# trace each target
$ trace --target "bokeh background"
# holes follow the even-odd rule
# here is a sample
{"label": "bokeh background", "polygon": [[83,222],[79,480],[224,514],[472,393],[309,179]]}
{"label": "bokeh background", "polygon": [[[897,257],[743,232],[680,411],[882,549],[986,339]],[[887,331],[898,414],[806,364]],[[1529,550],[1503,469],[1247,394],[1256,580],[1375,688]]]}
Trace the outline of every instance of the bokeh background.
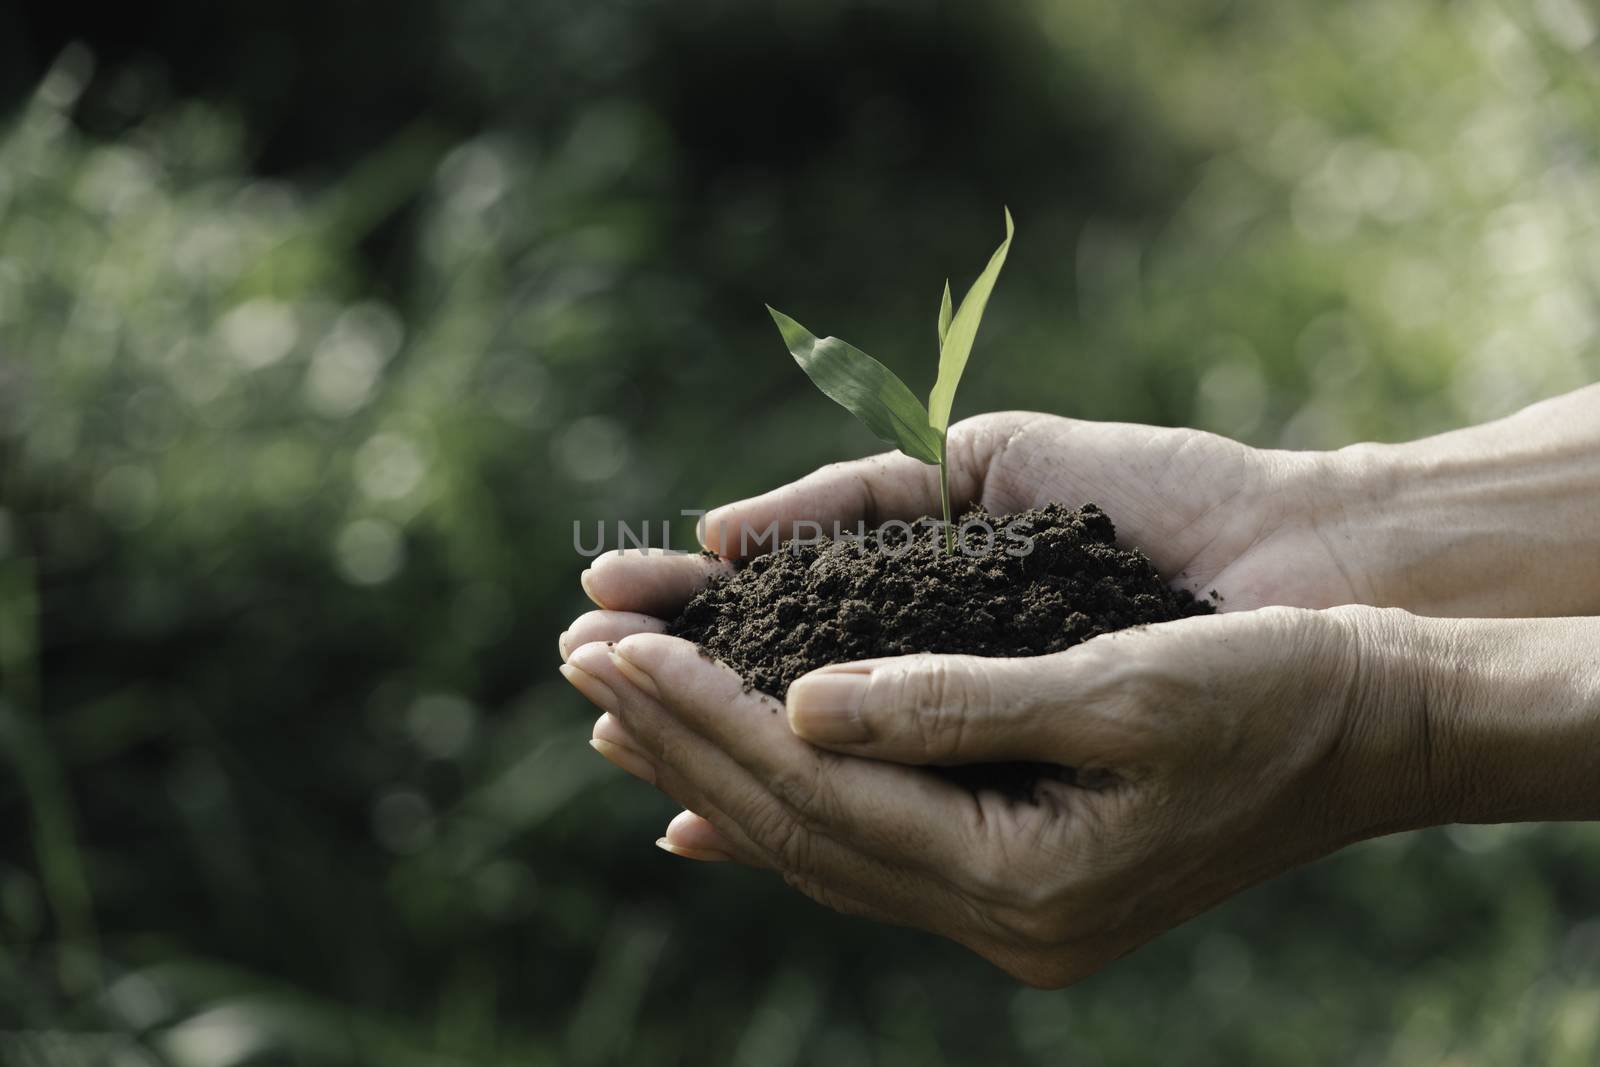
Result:
{"label": "bokeh background", "polygon": [[555,635],[582,609],[572,521],[666,519],[880,447],[805,383],[765,317],[764,300],[867,348],[926,389],[940,283],[967,284],[999,237],[1003,202],[1020,226],[956,413],[1013,407],[1210,428],[1254,443],[1310,449],[1413,436],[1493,416],[1593,379],[1600,365],[1600,105],[1596,11],[1582,0],[1017,2],[412,0],[89,6],[27,1],[0,9],[0,1056],[8,1064],[228,1067],[271,1065],[687,1064],[1594,1064],[1600,1056],[1600,829],[1582,826],[1452,828],[1370,842],[1246,894],[1072,990],[1030,992],[952,946],[826,913],[755,873],[676,862],[650,846],[673,809],[585,747],[592,712],[555,675]]}

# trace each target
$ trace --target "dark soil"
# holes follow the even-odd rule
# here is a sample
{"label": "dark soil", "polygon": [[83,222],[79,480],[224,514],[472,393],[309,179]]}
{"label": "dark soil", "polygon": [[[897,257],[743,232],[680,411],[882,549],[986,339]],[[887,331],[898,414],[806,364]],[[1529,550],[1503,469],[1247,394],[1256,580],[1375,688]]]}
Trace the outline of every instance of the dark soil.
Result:
{"label": "dark soil", "polygon": [[[911,538],[897,526],[882,537],[809,544],[789,542],[779,551],[753,558],[732,576],[714,581],[691,601],[667,631],[695,642],[708,654],[734,667],[752,687],[782,700],[791,681],[825,664],[921,652],[956,653],[990,656],[1034,656],[1059,651],[1111,631],[1213,612],[1212,606],[1166,584],[1142,551],[1116,547],[1113,521],[1091,503],[1078,510],[1056,504],[1001,518],[977,510],[963,517],[964,551],[948,554],[933,519]],[[949,775],[975,788],[990,787],[1026,797],[1040,776],[1072,779],[1071,770],[1041,763],[944,768]],[[972,525],[974,519],[988,523],[995,536]],[[1021,555],[1025,537],[1032,550]]]}

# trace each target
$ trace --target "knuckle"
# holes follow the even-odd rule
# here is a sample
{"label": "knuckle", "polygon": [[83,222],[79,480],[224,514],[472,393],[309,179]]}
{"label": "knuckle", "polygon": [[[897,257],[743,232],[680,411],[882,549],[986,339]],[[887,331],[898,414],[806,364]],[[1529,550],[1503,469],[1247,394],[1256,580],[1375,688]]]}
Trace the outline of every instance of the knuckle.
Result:
{"label": "knuckle", "polygon": [[1195,695],[1196,678],[1204,676],[1180,650],[1162,649],[1159,654],[1144,654],[1144,649],[1137,646],[1121,650],[1132,654],[1117,656],[1115,645],[1107,644],[1093,692],[1087,695],[1085,706],[1096,714],[1099,721],[1131,739],[1143,737],[1151,733],[1159,735],[1175,715],[1181,718]]}
{"label": "knuckle", "polygon": [[977,858],[968,862],[966,873],[966,880],[972,894],[982,900],[996,901],[1008,899],[1014,893],[1017,880],[1017,867],[1001,852],[984,852]]}
{"label": "knuckle", "polygon": [[1258,619],[1264,619],[1275,625],[1291,625],[1302,618],[1315,617],[1317,613],[1305,609],[1284,605],[1269,605],[1258,609]]}
{"label": "knuckle", "polygon": [[674,768],[692,768],[697,765],[693,757],[693,747],[676,731],[661,729],[651,716],[632,716],[624,719],[624,724],[635,739],[655,754],[662,763]]}
{"label": "knuckle", "polygon": [[814,852],[815,837],[795,819],[787,819],[779,827],[774,839],[774,854],[780,868],[785,874],[786,878],[795,877],[809,878],[815,869]]}
{"label": "knuckle", "polygon": [[802,828],[791,812],[781,803],[767,801],[758,805],[745,816],[744,828],[750,839],[763,849],[779,868],[785,870],[792,869],[787,859],[804,844],[796,839]]}
{"label": "knuckle", "polygon": [[819,756],[804,767],[786,767],[772,774],[766,783],[768,790],[777,801],[801,821],[809,823],[820,817],[819,801],[822,791],[822,779],[826,762],[825,757]]}
{"label": "knuckle", "polygon": [[996,905],[989,910],[994,924],[1004,931],[1011,943],[1026,948],[1044,948],[1058,945],[1066,941],[1077,932],[1068,912],[1034,902],[1026,902],[1018,904]]}
{"label": "knuckle", "polygon": [[1358,605],[1342,605],[1323,612],[1308,613],[1327,621],[1354,638],[1372,641],[1381,641],[1405,632],[1415,620],[1415,615],[1401,608]]}
{"label": "knuckle", "polygon": [[1053,887],[1059,880],[1059,873],[1047,869],[1039,862],[1042,857],[1035,840],[1011,838],[1005,835],[987,835],[979,833],[970,838],[962,873],[969,896],[976,900],[1005,905],[1043,905],[1055,896]]}
{"label": "knuckle", "polygon": [[1138,662],[1128,662],[1115,669],[1108,679],[1117,704],[1121,710],[1132,712],[1140,711],[1159,706],[1165,697],[1163,680],[1157,671],[1153,670],[1146,664]]}
{"label": "knuckle", "polygon": [[988,926],[1001,942],[1015,949],[1035,949],[1065,944],[1083,933],[1081,892],[1058,874],[1052,875],[1025,861],[1009,861],[998,855],[990,858],[973,872],[973,882],[968,895]]}
{"label": "knuckle", "polygon": [[888,688],[878,706],[892,708],[894,716],[928,757],[935,760],[956,755],[963,750],[969,723],[968,713],[976,689],[975,672],[961,659],[934,659],[892,674],[885,680]]}
{"label": "knuckle", "polygon": [[1018,429],[1039,417],[1016,411],[983,413],[960,420],[948,428],[947,449],[970,462],[977,460],[979,452],[991,453],[1000,449],[1014,437]]}

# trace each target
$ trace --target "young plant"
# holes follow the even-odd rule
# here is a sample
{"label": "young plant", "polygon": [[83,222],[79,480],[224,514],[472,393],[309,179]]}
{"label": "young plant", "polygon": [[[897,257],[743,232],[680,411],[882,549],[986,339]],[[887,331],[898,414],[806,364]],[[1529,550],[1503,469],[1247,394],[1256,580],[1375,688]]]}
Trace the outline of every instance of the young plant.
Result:
{"label": "young plant", "polygon": [[1015,229],[1008,208],[1004,212],[1006,236],[954,312],[947,279],[938,316],[939,360],[937,376],[925,408],[901,379],[874,358],[836,337],[817,338],[789,316],[767,306],[791,354],[820,390],[859,418],[876,436],[914,458],[938,467],[947,552],[954,552],[946,441],[954,394],[965,367],[992,289],[1004,264]]}

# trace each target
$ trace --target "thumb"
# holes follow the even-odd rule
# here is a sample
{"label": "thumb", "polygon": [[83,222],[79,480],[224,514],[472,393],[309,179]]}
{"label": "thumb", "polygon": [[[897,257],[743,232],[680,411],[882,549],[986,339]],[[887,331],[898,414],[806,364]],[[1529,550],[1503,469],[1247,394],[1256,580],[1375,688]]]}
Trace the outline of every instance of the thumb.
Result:
{"label": "thumb", "polygon": [[954,764],[1012,760],[1072,763],[1086,759],[1090,747],[1075,729],[1074,699],[1081,689],[1073,650],[1048,656],[1010,659],[955,655],[918,655],[834,665],[810,673],[790,684],[785,703],[792,732],[812,743],[835,751],[907,764]]}

